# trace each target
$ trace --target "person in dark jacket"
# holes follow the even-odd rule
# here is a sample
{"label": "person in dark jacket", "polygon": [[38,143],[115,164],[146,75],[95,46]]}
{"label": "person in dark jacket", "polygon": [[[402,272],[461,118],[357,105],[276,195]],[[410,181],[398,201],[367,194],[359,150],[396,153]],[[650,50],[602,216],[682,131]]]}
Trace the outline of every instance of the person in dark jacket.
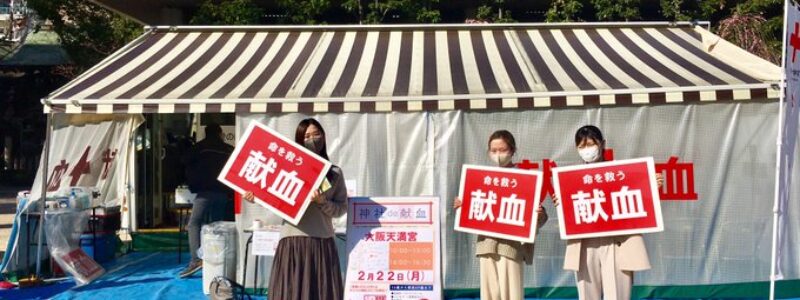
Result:
{"label": "person in dark jacket", "polygon": [[224,137],[221,127],[217,124],[208,124],[205,130],[206,137],[189,150],[185,158],[186,178],[190,190],[197,195],[193,205],[191,214],[187,228],[188,230],[191,259],[188,265],[180,274],[181,279],[190,276],[202,268],[202,261],[198,258],[197,251],[200,246],[200,231],[203,224],[224,220],[233,220],[232,190],[216,179],[224,167],[234,148],[224,142]]}

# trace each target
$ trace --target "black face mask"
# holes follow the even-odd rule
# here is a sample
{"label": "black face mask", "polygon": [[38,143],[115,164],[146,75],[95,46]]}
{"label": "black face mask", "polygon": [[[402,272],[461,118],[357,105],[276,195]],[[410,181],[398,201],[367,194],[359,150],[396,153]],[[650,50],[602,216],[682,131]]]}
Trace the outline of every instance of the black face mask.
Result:
{"label": "black face mask", "polygon": [[323,145],[322,138],[320,137],[316,137],[312,138],[306,139],[304,141],[304,146],[311,151],[317,154],[319,154]]}

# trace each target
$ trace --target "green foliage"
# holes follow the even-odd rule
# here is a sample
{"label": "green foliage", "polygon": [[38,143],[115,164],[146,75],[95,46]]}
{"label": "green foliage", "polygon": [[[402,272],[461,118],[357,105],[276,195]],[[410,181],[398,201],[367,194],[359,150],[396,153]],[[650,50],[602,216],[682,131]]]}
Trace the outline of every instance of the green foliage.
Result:
{"label": "green foliage", "polygon": [[666,20],[673,21],[688,21],[692,19],[691,15],[686,15],[682,9],[682,5],[685,0],[661,0],[660,2],[662,13]]}
{"label": "green foliage", "polygon": [[763,25],[766,21],[762,16],[754,14],[741,14],[735,13],[734,15],[720,22],[719,35],[725,39],[743,48],[749,52],[775,63],[779,63],[780,55],[780,48],[771,50],[772,38]]}
{"label": "green foliage", "polygon": [[481,22],[496,23],[511,23],[516,21],[512,16],[512,12],[504,7],[504,0],[485,0],[482,5],[477,8],[475,16],[475,21]]}
{"label": "green foliage", "polygon": [[52,21],[55,32],[59,35],[62,46],[74,62],[76,68],[67,72],[66,76],[73,76],[94,65],[115,51],[142,34],[144,28],[135,22],[123,17],[116,15],[104,8],[85,0],[28,0],[28,6],[37,12],[41,19],[48,19]]}
{"label": "green foliage", "polygon": [[243,25],[258,24],[263,13],[262,9],[255,4],[252,0],[204,0],[189,22],[195,25]]}
{"label": "green foliage", "polygon": [[697,18],[703,20],[717,20],[717,16],[721,15],[722,13],[726,13],[729,8],[726,0],[700,0],[698,3],[698,7]]}
{"label": "green foliage", "polygon": [[323,17],[333,6],[329,0],[278,0],[278,5],[286,10],[286,18],[283,23],[296,24],[327,24]]}
{"label": "green foliage", "polygon": [[386,0],[384,1],[367,1],[367,8],[368,8],[366,16],[364,23],[371,24],[376,24],[384,22],[388,13],[394,10],[399,10],[405,5],[407,1],[401,0]]}
{"label": "green foliage", "polygon": [[416,21],[419,23],[437,23],[441,22],[441,14],[438,9],[430,8],[425,8],[423,7],[418,10],[416,14]]}
{"label": "green foliage", "polygon": [[725,16],[730,15],[731,4],[743,1],[741,0],[660,0],[661,12],[664,18],[669,21],[684,21],[701,20],[715,22],[719,21],[721,16]]}
{"label": "green foliage", "polygon": [[492,20],[493,16],[495,15],[494,12],[493,8],[487,5],[483,5],[479,7],[478,6],[476,13],[475,19],[478,21],[488,21]]}
{"label": "green foliage", "polygon": [[598,21],[629,21],[641,19],[639,8],[640,4],[640,0],[590,0],[596,11],[596,16]]}
{"label": "green foliage", "polygon": [[397,16],[399,22],[409,23],[413,22],[420,23],[437,23],[441,21],[441,15],[438,9],[439,0],[423,0],[419,1],[409,0],[379,0],[375,1],[365,0],[346,0],[342,3],[342,7],[356,17],[358,22],[364,24],[372,24],[387,23],[387,16],[393,15]]}
{"label": "green foliage", "polygon": [[746,0],[748,1],[743,1],[734,8],[740,13],[762,13],[770,10],[774,10],[775,8],[782,9],[783,0]]}
{"label": "green foliage", "polygon": [[741,15],[753,14],[762,16],[766,19],[761,25],[763,32],[771,38],[775,42],[780,43],[783,27],[783,0],[749,0],[741,3],[733,8],[734,13],[731,16],[738,14]]}
{"label": "green foliage", "polygon": [[546,22],[566,22],[583,21],[578,17],[583,8],[583,3],[578,0],[553,0],[546,14]]}
{"label": "green foliage", "polygon": [[727,17],[720,21],[720,25],[718,31],[720,36],[734,43],[750,52],[774,63],[779,63],[782,49],[783,19],[783,0],[746,0],[739,3],[732,8],[732,13]]}

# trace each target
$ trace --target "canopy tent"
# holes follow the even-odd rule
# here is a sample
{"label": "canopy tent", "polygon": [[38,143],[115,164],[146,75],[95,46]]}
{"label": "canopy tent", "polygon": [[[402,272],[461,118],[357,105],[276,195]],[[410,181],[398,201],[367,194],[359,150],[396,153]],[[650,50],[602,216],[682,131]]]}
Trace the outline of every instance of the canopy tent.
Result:
{"label": "canopy tent", "polygon": [[[702,200],[666,206],[667,231],[646,238],[656,272],[637,274],[637,286],[689,286],[699,292],[679,295],[694,297],[749,296],[728,283],[752,283],[767,279],[764,260],[767,248],[754,246],[765,234],[766,222],[757,216],[766,215],[770,207],[752,199],[770,193],[769,176],[775,163],[760,154],[775,152],[771,137],[779,92],[780,68],[735,46],[693,23],[570,23],[557,24],[203,27],[151,27],[145,34],[43,100],[47,114],[236,113],[239,132],[251,120],[266,123],[280,132],[291,132],[299,120],[312,114],[324,123],[332,159],[358,184],[357,194],[375,196],[439,195],[442,200],[442,230],[446,289],[467,297],[477,285],[477,264],[472,255],[472,236],[453,233],[448,200],[455,196],[458,170],[465,163],[475,163],[485,156],[484,139],[494,129],[508,128],[523,141],[535,137],[536,144],[520,143],[520,158],[545,158],[539,166],[576,163],[569,137],[580,124],[593,123],[605,129],[620,158],[650,156],[665,160],[673,155],[696,163],[697,193]],[[538,295],[574,297],[557,289],[574,284],[571,274],[562,270],[563,243],[558,243],[557,225],[552,222],[541,229],[541,238],[555,243],[537,245],[536,263],[527,272],[525,286],[554,287]],[[787,278],[800,278],[796,252],[787,256]],[[250,225],[252,214],[239,221]],[[245,209],[260,209],[244,202]],[[794,231],[788,239],[800,239]],[[262,285],[268,276],[259,276]],[[244,282],[250,287],[252,276]]]}
{"label": "canopy tent", "polygon": [[771,88],[780,78],[779,68],[734,46],[702,28],[690,24],[650,23],[596,24],[561,24],[434,25],[285,27],[153,27],[142,36],[45,99],[47,111],[73,113],[300,112],[359,112],[514,109],[578,106],[646,104],[713,101],[777,99],[777,89]]}

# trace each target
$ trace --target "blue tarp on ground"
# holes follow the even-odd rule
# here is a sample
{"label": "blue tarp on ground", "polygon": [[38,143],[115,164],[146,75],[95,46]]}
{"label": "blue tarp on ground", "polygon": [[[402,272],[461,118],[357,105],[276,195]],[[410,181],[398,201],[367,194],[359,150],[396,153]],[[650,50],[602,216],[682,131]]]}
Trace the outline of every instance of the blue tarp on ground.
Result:
{"label": "blue tarp on ground", "polygon": [[[202,291],[202,276],[201,271],[186,279],[177,278],[179,273],[185,265],[187,254],[183,255],[184,259],[183,263],[177,263],[177,252],[160,252],[154,253],[140,252],[126,255],[104,266],[108,272],[97,280],[83,287],[75,287],[75,282],[71,280],[64,280],[53,284],[31,288],[0,291],[0,300],[13,299],[83,299],[91,300],[102,299],[203,299],[207,298]],[[453,300],[473,300],[475,299],[459,298]],[[266,297],[254,297],[252,299],[266,299]]]}
{"label": "blue tarp on ground", "polygon": [[183,254],[184,262],[178,265],[176,252],[161,252],[159,253],[133,253],[119,258],[110,264],[104,265],[108,273],[92,283],[82,287],[75,287],[74,281],[66,280],[55,284],[33,288],[4,291],[0,291],[0,299],[144,299],[201,299],[206,298],[202,291],[202,276],[201,271],[186,279],[179,279],[178,274],[185,266],[187,254]]}
{"label": "blue tarp on ground", "polygon": [[[183,254],[184,262],[178,265],[176,252],[145,253],[141,252],[126,255],[117,259],[113,262],[105,265],[107,273],[97,280],[83,287],[75,287],[75,282],[71,280],[65,280],[54,284],[32,288],[0,291],[0,299],[85,299],[89,300],[104,299],[202,299],[206,298],[202,291],[202,276],[201,271],[186,279],[179,279],[178,274],[185,266],[187,254]],[[266,297],[254,297],[252,299],[266,299]]]}

